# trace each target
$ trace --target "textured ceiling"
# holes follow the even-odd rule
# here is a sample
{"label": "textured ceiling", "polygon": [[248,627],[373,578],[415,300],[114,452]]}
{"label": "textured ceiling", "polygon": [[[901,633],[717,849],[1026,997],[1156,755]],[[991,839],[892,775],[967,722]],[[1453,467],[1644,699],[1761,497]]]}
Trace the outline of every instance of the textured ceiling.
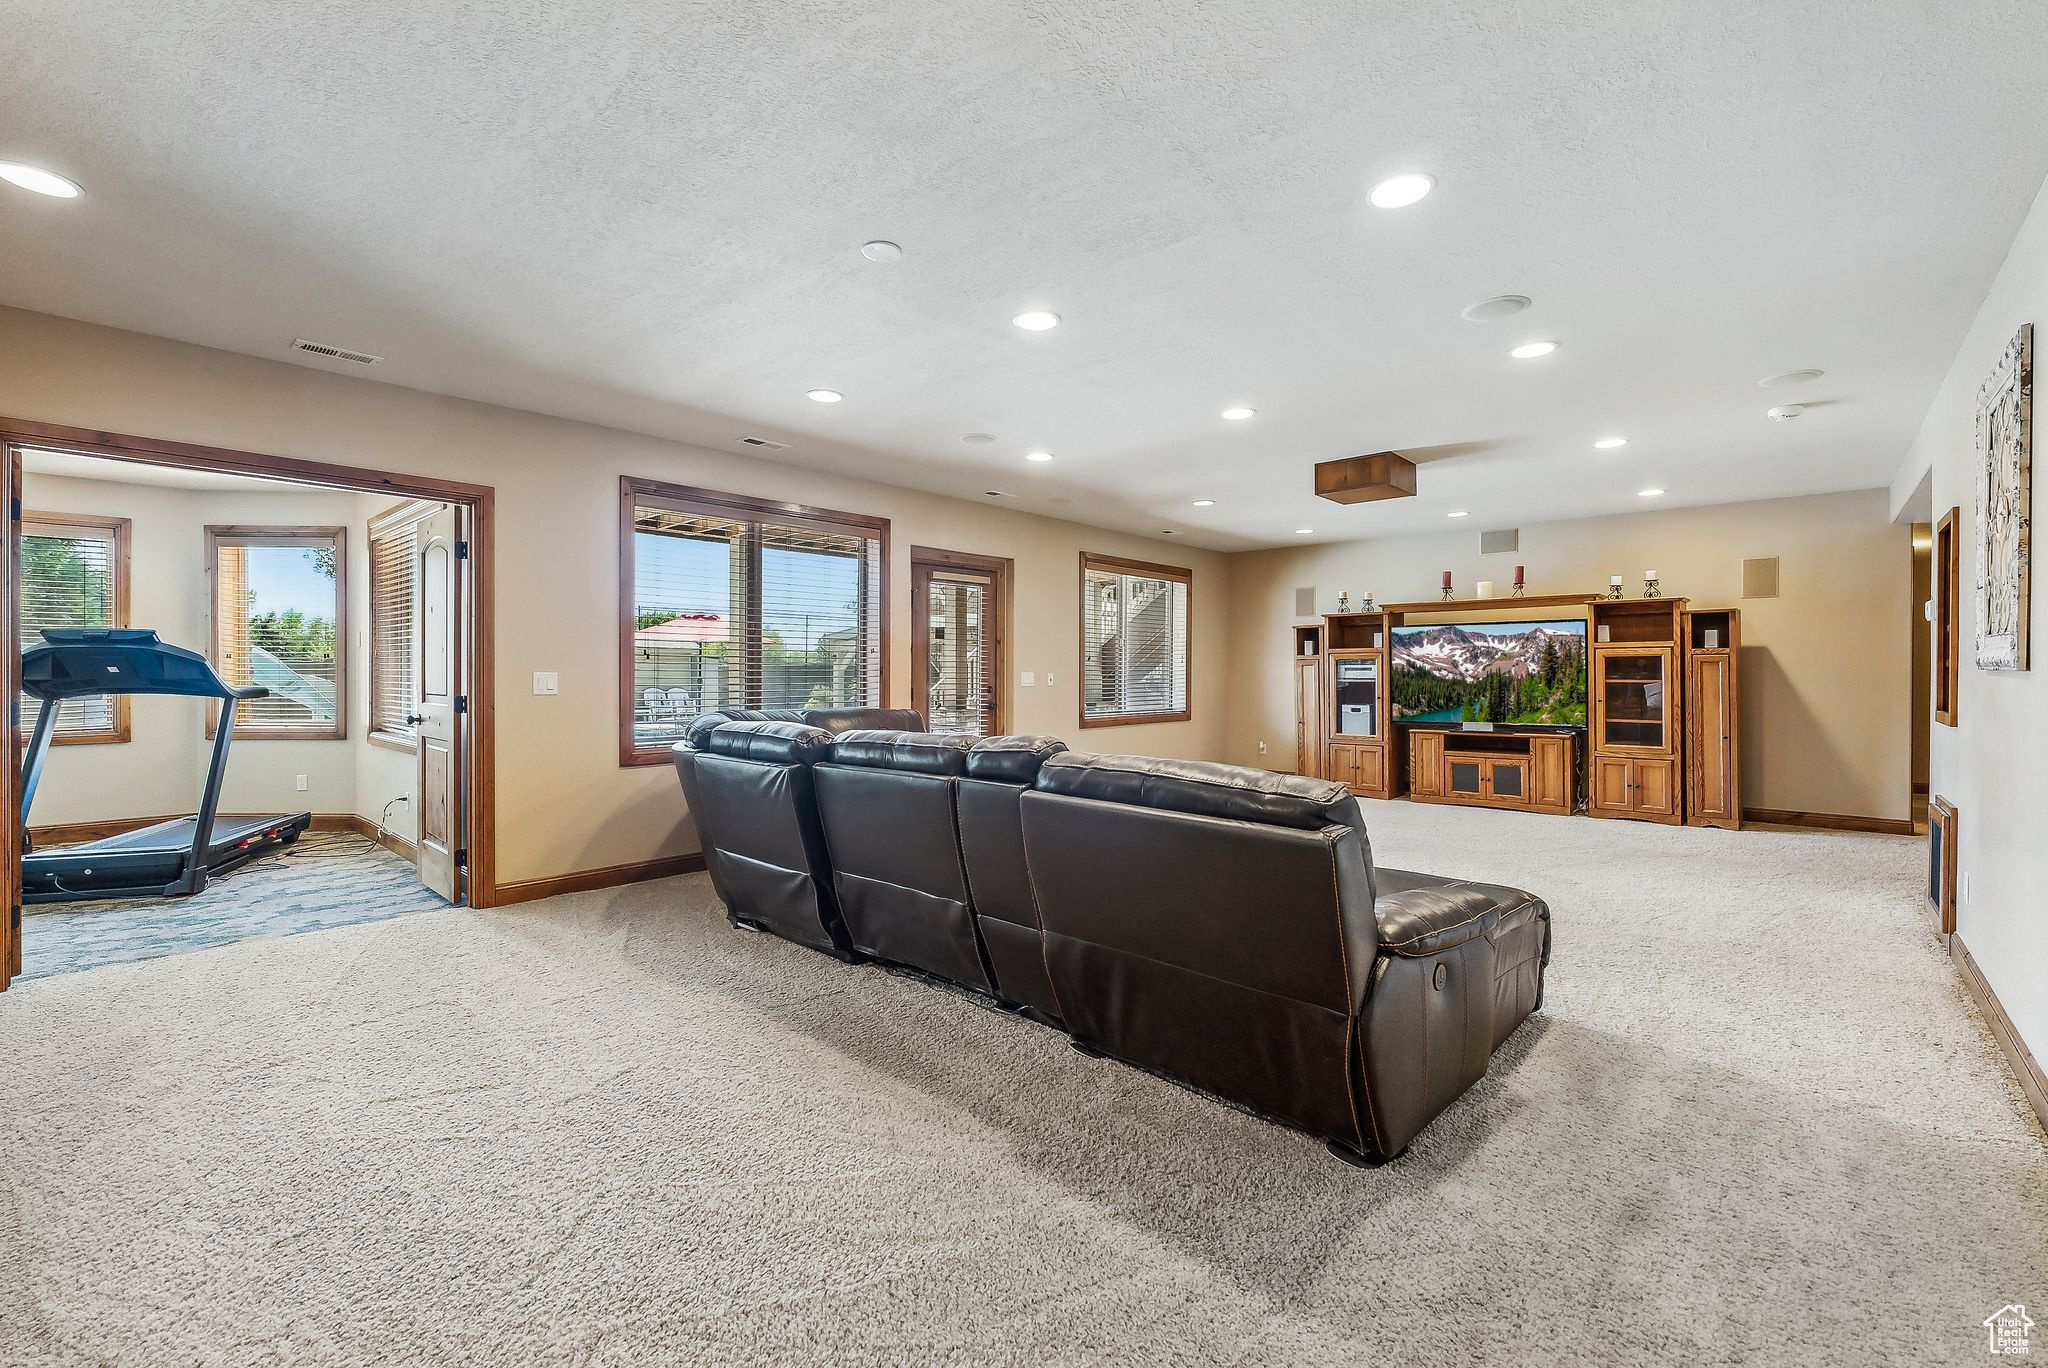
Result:
{"label": "textured ceiling", "polygon": [[[1637,508],[1650,484],[1686,505],[1886,483],[2048,164],[2048,7],[2035,0],[1670,0],[1431,4],[1359,0],[1079,3],[540,4],[533,0],[17,2],[0,9],[0,158],[38,162],[84,183],[83,200],[51,202],[0,185],[0,302],[280,359],[301,335],[387,356],[376,378],[734,449],[747,432],[792,443],[777,459],[972,497],[1001,488],[1027,508],[1229,548],[1437,526],[1457,506],[1479,527]],[[1308,493],[1313,461],[1391,448],[1424,461],[1419,499],[1341,509]],[[1363,194],[1382,175],[1414,168],[1437,175],[1438,192],[1407,211],[1372,210]],[[1506,323],[1465,323],[1460,307],[1503,291],[1532,295],[1536,307]],[[1758,389],[1760,377],[1805,366],[1828,374],[1796,392]],[[1026,335],[1007,321],[1027,306],[1058,310],[1064,327]],[[1565,343],[1550,359],[1511,362],[1509,346],[1543,336]],[[903,260],[877,266],[857,253],[876,236],[903,244]],[[1767,423],[1764,408],[1793,399],[1816,405],[1795,424]],[[1247,424],[1217,418],[1233,402],[1259,408]],[[821,385],[848,396],[830,407],[803,398]]]}

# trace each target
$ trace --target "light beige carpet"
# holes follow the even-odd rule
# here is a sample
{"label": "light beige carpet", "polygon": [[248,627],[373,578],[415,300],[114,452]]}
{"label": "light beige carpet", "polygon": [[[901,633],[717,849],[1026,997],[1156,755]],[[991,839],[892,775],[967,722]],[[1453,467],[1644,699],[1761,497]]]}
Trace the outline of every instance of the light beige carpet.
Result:
{"label": "light beige carpet", "polygon": [[1918,911],[1919,846],[1908,839],[1704,831],[1376,804],[1368,815],[1383,862],[1522,884],[1551,899],[1557,946],[1546,1010],[1511,1041],[1487,1080],[1383,1171],[1345,1168],[1313,1142],[1065,1046],[1060,1036],[904,979],[728,929],[700,876],[484,914],[434,913],[29,982],[0,1001],[0,1363],[28,1364],[1729,1364],[1868,1365],[1984,1362],[1983,1318],[2011,1301],[2048,1311],[2048,1156]]}

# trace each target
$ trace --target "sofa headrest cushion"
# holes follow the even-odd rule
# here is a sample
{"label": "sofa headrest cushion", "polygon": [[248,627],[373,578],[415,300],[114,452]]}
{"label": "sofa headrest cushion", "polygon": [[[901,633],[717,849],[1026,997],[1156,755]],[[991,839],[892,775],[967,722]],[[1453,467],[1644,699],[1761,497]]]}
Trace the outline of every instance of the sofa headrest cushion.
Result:
{"label": "sofa headrest cushion", "polygon": [[833,741],[830,758],[834,764],[954,777],[965,773],[967,756],[975,740],[969,736],[893,730],[862,729],[842,732]]}
{"label": "sofa headrest cushion", "polygon": [[911,709],[850,707],[804,709],[798,719],[837,735],[852,730],[878,729],[922,733],[926,725],[922,716]]}
{"label": "sofa headrest cushion", "polygon": [[1356,802],[1342,783],[1210,762],[1131,756],[1068,753],[1051,755],[1041,767],[1035,787],[1041,791],[1132,805],[1314,830],[1333,824],[1358,825]]}
{"label": "sofa headrest cushion", "polygon": [[706,753],[771,763],[808,765],[824,759],[829,753],[831,736],[822,730],[799,723],[779,721],[729,721],[703,737],[702,748]]}
{"label": "sofa headrest cushion", "polygon": [[805,721],[804,715],[800,710],[786,709],[758,710],[730,708],[700,714],[691,721],[681,744],[693,749],[703,749],[702,738],[708,733],[734,721],[777,721],[801,723]]}
{"label": "sofa headrest cushion", "polygon": [[1041,767],[1049,757],[1067,751],[1066,743],[1058,738],[1032,735],[987,737],[975,743],[967,756],[966,773],[971,777],[1028,785],[1035,780]]}

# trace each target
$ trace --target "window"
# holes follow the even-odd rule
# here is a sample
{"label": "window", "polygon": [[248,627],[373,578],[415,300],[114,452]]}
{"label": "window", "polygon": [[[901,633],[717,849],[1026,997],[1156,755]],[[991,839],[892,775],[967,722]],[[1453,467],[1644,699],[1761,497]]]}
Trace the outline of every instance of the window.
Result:
{"label": "window", "polygon": [[880,705],[885,693],[887,520],[628,479],[622,481],[621,764],[666,764],[671,747],[698,714],[729,707],[780,708]]}
{"label": "window", "polygon": [[1191,572],[1187,569],[1082,553],[1081,633],[1083,690],[1081,723],[1082,727],[1144,722],[1184,721],[1190,717],[1189,676]]}
{"label": "window", "polygon": [[[39,644],[44,628],[107,628],[128,626],[129,520],[33,512],[24,514],[22,523],[20,612],[23,649]],[[83,697],[60,703],[53,740],[59,744],[126,743],[130,738],[128,696]],[[33,729],[41,704],[23,695],[19,719],[24,735]]]}
{"label": "window", "polygon": [[411,750],[416,744],[416,729],[409,719],[417,702],[418,576],[417,531],[421,520],[437,510],[438,505],[413,502],[390,509],[369,523],[368,536],[370,567],[369,726],[370,740]]}
{"label": "window", "polygon": [[207,527],[206,536],[212,599],[211,663],[230,685],[268,688],[269,696],[239,705],[235,730],[236,738],[343,739],[347,733],[342,701],[346,699],[346,528]]}

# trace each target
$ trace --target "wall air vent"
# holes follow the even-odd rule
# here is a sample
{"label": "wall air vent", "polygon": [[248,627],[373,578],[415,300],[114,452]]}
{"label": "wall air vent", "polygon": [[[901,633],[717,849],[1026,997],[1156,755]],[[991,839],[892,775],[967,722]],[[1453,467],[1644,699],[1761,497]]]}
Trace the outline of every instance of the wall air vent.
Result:
{"label": "wall air vent", "polygon": [[1517,528],[1481,532],[1481,554],[1513,553],[1519,551],[1519,532]]}
{"label": "wall air vent", "polygon": [[354,350],[316,342],[301,338],[293,342],[293,351],[361,365],[374,365],[383,363],[382,357]]}
{"label": "wall air vent", "polygon": [[1779,594],[1779,557],[1745,559],[1742,563],[1742,597],[1746,599],[1776,598]]}
{"label": "wall air vent", "polygon": [[788,444],[774,441],[760,437],[748,435],[739,439],[742,444],[761,449],[776,451],[788,450]]}
{"label": "wall air vent", "polygon": [[1299,618],[1316,616],[1315,587],[1298,587],[1295,591],[1295,616]]}

